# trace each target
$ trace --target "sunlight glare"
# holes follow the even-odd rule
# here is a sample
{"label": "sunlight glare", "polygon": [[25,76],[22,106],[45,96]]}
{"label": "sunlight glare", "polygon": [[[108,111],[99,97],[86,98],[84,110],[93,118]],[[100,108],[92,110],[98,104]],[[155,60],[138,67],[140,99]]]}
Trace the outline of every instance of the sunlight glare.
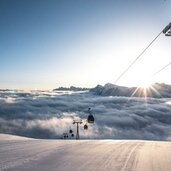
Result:
{"label": "sunlight glare", "polygon": [[139,87],[140,87],[144,89],[146,89],[150,88],[151,84],[152,86],[152,81],[151,81],[147,79],[145,80],[144,80],[140,83],[139,84],[138,88]]}

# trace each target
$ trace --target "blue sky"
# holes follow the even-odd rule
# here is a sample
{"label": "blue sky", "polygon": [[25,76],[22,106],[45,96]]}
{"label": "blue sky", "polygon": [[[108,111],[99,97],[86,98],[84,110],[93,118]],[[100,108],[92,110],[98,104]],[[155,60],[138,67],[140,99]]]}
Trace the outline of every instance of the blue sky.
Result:
{"label": "blue sky", "polygon": [[[11,0],[0,0],[0,88],[33,89],[51,89],[60,86],[68,86],[72,85],[84,87],[91,87],[109,82],[113,83],[118,76],[143,49],[171,20],[171,2],[167,0],[106,0]],[[147,78],[159,69],[164,65],[171,61],[171,54],[170,50],[171,38],[165,37],[162,34],[157,41],[135,66],[118,82],[119,85],[130,86],[136,86],[140,81],[145,82]],[[171,70],[169,67],[153,79],[153,81],[162,82],[171,84],[170,75]]]}

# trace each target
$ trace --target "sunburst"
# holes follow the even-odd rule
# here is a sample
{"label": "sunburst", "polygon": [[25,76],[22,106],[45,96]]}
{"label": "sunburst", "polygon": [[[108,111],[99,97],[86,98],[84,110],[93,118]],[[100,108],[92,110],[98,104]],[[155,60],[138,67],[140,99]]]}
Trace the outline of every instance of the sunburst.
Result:
{"label": "sunburst", "polygon": [[142,83],[137,87],[136,88],[133,92],[130,97],[130,99],[133,97],[143,97],[146,105],[146,107],[148,103],[147,99],[148,101],[148,97],[154,97],[155,94],[157,97],[161,97],[160,92],[158,90],[157,84],[153,84],[148,81],[147,83],[147,81]]}

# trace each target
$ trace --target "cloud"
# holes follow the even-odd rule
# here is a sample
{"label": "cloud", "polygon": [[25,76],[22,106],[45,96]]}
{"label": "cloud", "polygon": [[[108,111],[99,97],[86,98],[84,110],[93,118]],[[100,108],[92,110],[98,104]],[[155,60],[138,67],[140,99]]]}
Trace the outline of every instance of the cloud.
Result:
{"label": "cloud", "polygon": [[[115,139],[138,139],[161,140],[168,140],[171,136],[171,103],[169,98],[147,98],[146,100],[142,97],[133,97],[101,96],[94,95],[92,92],[69,93],[65,92],[35,91],[28,92],[18,91],[0,91],[0,132],[39,138],[60,138],[63,133],[68,132],[70,128],[76,133],[76,126],[72,123],[74,119],[82,119],[84,122],[80,127],[80,134],[81,138],[87,139],[91,138],[96,139],[110,138]],[[95,124],[89,124],[89,129],[84,131],[83,126],[88,116],[87,109],[91,106],[95,119]]]}

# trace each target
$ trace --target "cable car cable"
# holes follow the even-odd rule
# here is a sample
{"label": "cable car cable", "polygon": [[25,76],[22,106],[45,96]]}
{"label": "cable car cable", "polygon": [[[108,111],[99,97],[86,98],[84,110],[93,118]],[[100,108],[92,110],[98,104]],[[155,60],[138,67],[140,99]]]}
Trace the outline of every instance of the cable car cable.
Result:
{"label": "cable car cable", "polygon": [[136,62],[146,51],[155,41],[163,32],[163,30],[148,44],[148,46],[136,57],[133,61],[132,63],[131,61],[131,63],[120,75],[115,81],[114,83],[116,84],[125,74]]}
{"label": "cable car cable", "polygon": [[156,72],[152,75],[155,76],[165,69],[170,65],[171,65],[171,62],[169,63]]}

